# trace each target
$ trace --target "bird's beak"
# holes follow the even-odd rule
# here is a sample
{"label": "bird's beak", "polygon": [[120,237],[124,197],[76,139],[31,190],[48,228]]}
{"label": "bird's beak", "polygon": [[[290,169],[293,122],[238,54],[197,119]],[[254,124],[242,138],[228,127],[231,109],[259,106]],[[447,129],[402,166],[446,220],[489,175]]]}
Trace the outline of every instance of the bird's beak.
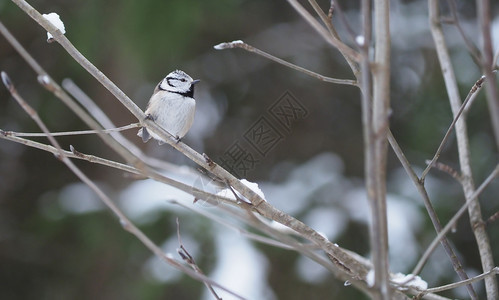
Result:
{"label": "bird's beak", "polygon": [[198,79],[195,80],[194,81],[193,79],[192,84],[195,84],[201,81]]}

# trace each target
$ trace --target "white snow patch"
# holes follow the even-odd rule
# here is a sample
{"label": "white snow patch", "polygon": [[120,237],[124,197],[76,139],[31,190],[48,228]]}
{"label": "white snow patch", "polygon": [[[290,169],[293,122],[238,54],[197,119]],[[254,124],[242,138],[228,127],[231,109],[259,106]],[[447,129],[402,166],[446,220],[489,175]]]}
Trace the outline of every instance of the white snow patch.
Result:
{"label": "white snow patch", "polygon": [[374,285],[375,273],[374,269],[371,269],[368,273],[366,277],[366,282],[369,287],[373,287]]}
{"label": "white snow patch", "polygon": [[[266,201],[265,196],[261,189],[259,187],[257,183],[251,182],[245,179],[242,179],[241,182]],[[231,199],[235,201],[237,200],[233,192],[229,187],[218,192],[217,195],[223,197]],[[244,201],[248,203],[252,203],[237,191],[234,190],[238,197]]]}
{"label": "white snow patch", "polygon": [[[43,14],[42,16],[54,25],[57,29],[61,31],[62,35],[66,33],[64,24],[57,13],[50,13],[48,14]],[[47,34],[47,41],[51,41],[53,38],[52,33],[51,35],[48,31]]]}
{"label": "white snow patch", "polygon": [[[428,284],[426,281],[422,280],[420,276],[409,274],[406,275],[401,273],[396,273],[391,276],[391,281],[396,284],[404,285],[406,287],[412,287],[421,290],[425,290],[428,288]],[[370,288],[374,286],[375,272],[372,268],[368,273],[366,277],[366,282]],[[408,282],[406,281],[411,280]]]}
{"label": "white snow patch", "polygon": [[235,44],[236,45],[239,44],[243,44],[245,43],[241,40],[235,40],[231,42],[225,42],[218,44],[214,46],[214,49],[219,50],[221,50],[229,48],[233,48]]}
{"label": "white snow patch", "polygon": [[289,227],[286,226],[280,223],[273,220],[269,223],[269,226],[273,229],[278,231],[282,233],[289,234],[297,234],[297,232]]}
{"label": "white snow patch", "polygon": [[[407,274],[407,275],[401,273],[397,273],[393,275],[391,279],[393,283],[400,284],[405,284],[403,285],[408,286],[421,290],[426,290],[428,287],[428,283],[425,281],[419,276],[411,274]],[[406,281],[411,280],[408,282]]]}
{"label": "white snow patch", "polygon": [[361,35],[357,35],[359,36],[356,36],[355,40],[358,45],[360,46],[364,46],[365,42],[365,37]]}

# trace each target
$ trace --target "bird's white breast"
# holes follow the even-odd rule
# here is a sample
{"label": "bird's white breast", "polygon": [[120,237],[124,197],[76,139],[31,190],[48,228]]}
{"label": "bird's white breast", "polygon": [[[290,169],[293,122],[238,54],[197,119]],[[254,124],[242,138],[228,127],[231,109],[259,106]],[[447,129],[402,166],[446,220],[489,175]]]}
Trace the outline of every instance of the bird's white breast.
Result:
{"label": "bird's white breast", "polygon": [[[149,105],[146,114],[150,114],[157,124],[174,136],[181,138],[186,134],[192,125],[194,119],[195,109],[195,100],[190,97],[185,97],[179,94],[166,91],[159,91],[151,97]],[[152,131],[151,134],[154,138],[159,139]]]}

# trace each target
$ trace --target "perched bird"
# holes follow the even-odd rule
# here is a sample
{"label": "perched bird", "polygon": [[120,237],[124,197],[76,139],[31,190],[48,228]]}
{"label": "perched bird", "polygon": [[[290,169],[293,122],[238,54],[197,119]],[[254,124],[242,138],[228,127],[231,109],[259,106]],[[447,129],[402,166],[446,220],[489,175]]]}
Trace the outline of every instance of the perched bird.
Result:
{"label": "perched bird", "polygon": [[[176,138],[178,142],[188,132],[192,125],[194,118],[196,102],[193,96],[194,92],[194,85],[200,80],[194,80],[184,72],[180,70],[175,70],[167,75],[156,87],[150,99],[145,113],[148,118],[152,120]],[[152,132],[149,132],[145,126],[139,130],[137,135],[141,137],[144,143],[148,141],[151,137],[157,140],[159,144],[165,143],[161,138]]]}

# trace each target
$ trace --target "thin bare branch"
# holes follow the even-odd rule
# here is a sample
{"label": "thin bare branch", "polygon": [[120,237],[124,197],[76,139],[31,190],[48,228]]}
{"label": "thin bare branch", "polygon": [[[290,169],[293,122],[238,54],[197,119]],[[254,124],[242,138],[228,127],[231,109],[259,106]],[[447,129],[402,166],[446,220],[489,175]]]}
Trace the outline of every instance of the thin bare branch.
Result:
{"label": "thin bare branch", "polygon": [[357,82],[354,80],[342,79],[338,79],[324,76],[320,74],[311,71],[302,67],[298,66],[276,57],[241,41],[234,41],[232,42],[225,42],[214,46],[214,49],[219,50],[229,49],[236,48],[240,48],[264,57],[268,59],[276,62],[290,68],[301,72],[325,82],[347,85],[358,86]]}
{"label": "thin bare branch", "polygon": [[[112,133],[140,127],[140,122],[131,124],[119,127],[100,130],[88,130],[78,131],[56,132],[51,132],[51,136],[67,136],[84,135],[104,133]],[[13,136],[22,137],[45,137],[48,136],[44,133],[29,133],[9,131],[4,131],[4,134]]]}
{"label": "thin bare branch", "polygon": [[476,46],[467,36],[464,32],[463,28],[462,28],[458,14],[456,5],[455,0],[447,0],[447,2],[449,6],[452,17],[452,22],[456,27],[462,38],[474,62],[478,65],[480,65],[481,58],[479,50]]}
{"label": "thin bare branch", "polygon": [[[434,168],[442,172],[446,173],[455,179],[456,181],[461,182],[462,178],[461,174],[449,165],[439,162],[435,162],[433,165]],[[428,164],[432,163],[431,162],[429,159],[425,162]]]}
{"label": "thin bare branch", "polygon": [[499,211],[495,213],[487,219],[485,223],[487,224],[485,225],[489,225],[491,224],[499,219]]}
{"label": "thin bare branch", "polygon": [[332,23],[330,18],[324,12],[317,2],[314,0],[308,0],[309,3],[312,7],[328,30],[331,35],[337,39],[340,39],[338,34]]}
{"label": "thin bare branch", "polygon": [[[177,232],[177,236],[180,248],[176,250],[178,253],[185,262],[189,265],[198,273],[204,275],[204,274],[200,268],[197,264],[192,256],[188,251],[183,244],[180,233],[180,227],[178,218],[176,218]],[[211,284],[207,282],[203,282],[216,300],[222,300],[222,298],[218,296],[218,295]]]}
{"label": "thin bare branch", "polygon": [[360,54],[351,48],[335,37],[330,35],[328,31],[324,27],[296,0],[287,0],[297,12],[324,38],[324,40],[336,48],[345,56],[349,57],[352,61],[359,62],[362,60]]}
{"label": "thin bare branch", "polygon": [[[369,47],[365,46],[361,48],[362,57],[363,59],[360,65],[361,69],[361,84],[362,96],[361,100],[362,110],[362,123],[363,131],[364,153],[365,166],[364,167],[364,172],[366,180],[366,187],[369,192],[370,190],[374,176],[374,168],[373,164],[374,160],[373,141],[374,136],[372,122],[372,100],[371,61],[369,55]],[[371,31],[372,22],[371,15],[366,13],[366,11],[370,11],[370,0],[366,0],[362,2],[363,28],[364,31]],[[372,202],[373,193],[368,192],[369,201]],[[373,237],[371,232],[371,247],[375,247],[372,245]]]}
{"label": "thin bare branch", "polygon": [[[350,37],[350,38],[354,43],[355,41],[357,36],[358,36],[352,28],[352,27],[346,18],[340,3],[337,0],[335,3],[335,0],[331,0],[331,7],[335,6],[334,7],[335,9],[338,13],[337,14],[339,18],[341,23],[343,23],[344,27],[345,27],[346,31]],[[331,16],[331,21],[332,19],[332,14]]]}
{"label": "thin bare branch", "polygon": [[[366,187],[369,192],[370,190],[374,176],[374,165],[373,167],[374,157],[373,145],[374,133],[372,123],[372,81],[371,62],[369,54],[369,48],[370,40],[361,47],[362,58],[363,58],[360,65],[361,69],[361,86],[362,96],[361,100],[362,114],[363,140],[365,167],[364,168],[364,173],[366,180]],[[362,25],[364,33],[372,30],[371,4],[371,0],[364,0],[362,3]],[[373,193],[368,192],[369,201],[372,202]],[[370,39],[371,35],[367,35],[367,38]],[[371,244],[373,239],[371,234]]]}
{"label": "thin bare branch", "polygon": [[[375,34],[374,65],[372,81],[373,87],[372,123],[367,134],[372,134],[372,145],[368,145],[364,151],[370,151],[368,157],[372,162],[366,162],[367,173],[366,184],[371,210],[372,221],[370,238],[371,242],[372,258],[375,272],[374,279],[374,286],[377,290],[374,299],[390,299],[393,292],[389,286],[388,236],[387,223],[386,192],[386,164],[387,154],[388,114],[390,102],[390,49],[391,45],[389,25],[390,24],[389,1],[383,0],[374,0],[374,30]],[[362,11],[367,14],[367,7]]]}
{"label": "thin bare branch", "polygon": [[[472,108],[475,101],[478,97],[477,97],[483,86],[483,85],[485,78],[483,75],[477,82],[481,80],[482,80],[482,84],[481,82],[480,86],[477,86],[477,83],[475,83],[474,87],[478,87],[475,89],[477,90],[472,93],[473,94],[466,96],[470,98],[465,100],[464,102],[467,102],[463,111],[462,114],[466,116]],[[493,71],[496,72],[498,71]]]}
{"label": "thin bare branch", "polygon": [[499,67],[499,49],[498,49],[495,54],[494,56],[493,63],[493,69],[497,71],[497,70]]}
{"label": "thin bare branch", "polygon": [[[326,15],[324,11],[323,11],[315,0],[309,0],[309,2],[324,24],[327,28],[330,34],[336,39],[341,40],[332,22],[332,16],[333,2],[331,2],[330,15]],[[340,51],[352,70],[353,74],[358,78],[359,70],[359,65],[354,61],[342,52]],[[337,5],[337,10],[339,13],[340,19],[344,22],[348,32],[352,33],[351,29],[343,14],[339,5]],[[355,41],[355,36],[356,35],[352,34],[352,40]]]}
{"label": "thin bare branch", "polygon": [[456,288],[464,285],[468,285],[486,278],[490,276],[494,276],[499,274],[499,267],[495,267],[489,271],[476,276],[469,279],[442,286],[428,289],[419,295],[417,296],[419,297],[427,293],[435,293],[447,290]]}
{"label": "thin bare branch", "polygon": [[467,104],[473,100],[481,89],[485,80],[485,76],[481,76],[475,83],[469,92],[466,98],[455,115],[435,154],[431,161],[427,163],[427,166],[423,172],[420,179],[423,183],[428,173],[434,164],[439,158],[444,147],[451,133],[459,119],[469,109],[470,105]]}
{"label": "thin bare branch", "polygon": [[[477,13],[481,31],[481,50],[482,56],[481,65],[482,73],[484,74],[488,81],[492,83],[486,86],[486,92],[489,111],[497,149],[499,151],[499,93],[496,82],[496,75],[492,71],[495,67],[493,55],[493,47],[491,35],[491,13],[492,9],[490,5],[490,0],[483,0],[479,1],[476,1]],[[496,283],[494,291],[495,299],[499,298],[499,293]],[[490,280],[486,280],[486,282],[490,282],[496,278],[491,278]],[[490,299],[490,293],[488,293]]]}
{"label": "thin bare branch", "polygon": [[376,204],[386,199],[378,199],[379,194],[377,191],[379,187],[376,181],[377,172],[375,140],[376,139],[375,128],[373,120],[374,116],[373,111],[373,84],[372,77],[379,75],[372,72],[372,62],[369,55],[369,49],[372,27],[371,4],[370,0],[366,0],[362,2],[362,20],[363,34],[367,36],[367,40],[361,48],[362,58],[361,65],[362,113],[362,118],[364,149],[364,158],[365,162],[364,171],[366,183],[367,194],[371,211],[372,221],[370,225],[370,242],[374,273],[375,271],[372,299],[390,299],[389,281],[387,253],[387,232],[383,228],[386,223],[386,206],[384,216],[382,210],[384,209]]}

